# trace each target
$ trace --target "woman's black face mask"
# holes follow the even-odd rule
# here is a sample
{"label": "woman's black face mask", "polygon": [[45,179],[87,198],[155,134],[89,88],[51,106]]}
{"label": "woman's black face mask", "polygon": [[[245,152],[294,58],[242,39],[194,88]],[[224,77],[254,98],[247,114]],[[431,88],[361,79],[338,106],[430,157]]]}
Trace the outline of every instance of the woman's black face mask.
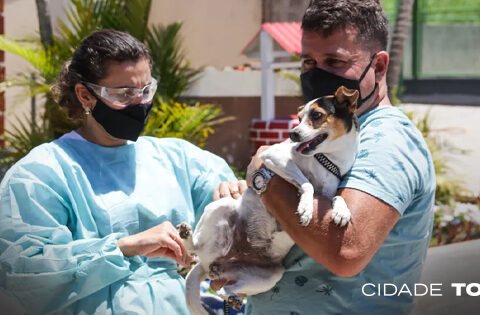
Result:
{"label": "woman's black face mask", "polygon": [[135,141],[138,139],[145,126],[152,107],[152,103],[144,104],[138,104],[130,105],[122,109],[114,109],[110,107],[98,98],[96,104],[92,111],[92,116],[110,135],[116,138],[121,139]]}
{"label": "woman's black face mask", "polygon": [[341,86],[351,89],[355,89],[360,92],[360,96],[358,102],[358,108],[373,95],[378,85],[376,82],[374,89],[369,95],[362,99],[360,90],[360,83],[364,78],[368,71],[376,55],[374,53],[369,63],[358,80],[345,78],[334,74],[320,68],[314,68],[300,75],[303,94],[305,102],[308,102],[319,97],[330,95],[334,95],[337,89]]}

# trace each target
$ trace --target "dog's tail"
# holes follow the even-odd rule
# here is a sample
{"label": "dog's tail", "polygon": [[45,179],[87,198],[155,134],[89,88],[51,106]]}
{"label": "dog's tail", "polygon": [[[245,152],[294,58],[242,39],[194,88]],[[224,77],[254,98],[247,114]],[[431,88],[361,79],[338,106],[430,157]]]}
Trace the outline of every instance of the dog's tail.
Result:
{"label": "dog's tail", "polygon": [[203,307],[201,303],[200,292],[200,285],[203,280],[205,280],[207,274],[200,262],[198,263],[191,269],[186,278],[186,301],[189,308],[191,312],[195,315],[208,315],[208,313]]}

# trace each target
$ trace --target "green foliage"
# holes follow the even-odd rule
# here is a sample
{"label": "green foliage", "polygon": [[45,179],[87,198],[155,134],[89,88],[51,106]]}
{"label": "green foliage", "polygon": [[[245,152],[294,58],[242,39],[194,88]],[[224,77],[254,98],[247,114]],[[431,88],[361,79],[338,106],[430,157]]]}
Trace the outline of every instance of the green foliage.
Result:
{"label": "green foliage", "polygon": [[204,148],[207,137],[214,132],[213,126],[232,120],[232,117],[219,118],[222,114],[222,109],[212,104],[197,104],[190,106],[184,103],[159,101],[159,106],[152,109],[151,116],[148,121],[143,134],[147,136],[160,137],[165,137],[182,138],[198,145]]}
{"label": "green foliage", "polygon": [[[431,152],[435,169],[436,177],[435,211],[433,237],[432,244],[438,245],[452,242],[458,234],[463,234],[466,240],[472,238],[471,231],[473,226],[480,227],[480,209],[478,205],[478,198],[473,197],[472,193],[464,187],[464,183],[452,175],[449,162],[453,156],[466,154],[468,151],[457,147],[451,143],[440,138],[435,134],[442,131],[447,132],[450,130],[432,130],[430,120],[430,110],[425,115],[416,121],[416,126],[422,133]],[[412,119],[413,113],[407,113],[408,116]],[[447,237],[442,236],[447,233]]]}
{"label": "green foliage", "polygon": [[[416,0],[421,2],[419,2],[422,18],[424,23],[433,24],[447,24],[452,23],[459,24],[469,23],[480,24],[480,1],[476,0]],[[394,24],[398,1],[398,0],[380,0],[390,22]]]}
{"label": "green foliage", "polygon": [[158,93],[164,100],[176,100],[191,84],[199,74],[201,70],[192,70],[189,65],[185,60],[182,50],[180,49],[179,32],[182,25],[179,21],[166,26],[154,26],[148,30],[146,37],[146,42],[151,51],[152,57],[155,62],[152,71],[152,77],[160,78],[159,82]]}
{"label": "green foliage", "polygon": [[9,153],[4,156],[11,158],[15,161],[19,159],[28,153],[30,149],[48,141],[52,137],[46,123],[40,125],[31,122],[30,118],[24,115],[22,120],[17,116],[15,121],[11,130],[5,132],[4,139],[10,144],[9,149]]}
{"label": "green foliage", "polygon": [[[25,87],[25,99],[35,96],[41,96],[45,101],[45,108],[41,124],[34,125],[26,119],[18,120],[17,126],[4,135],[11,150],[1,152],[0,164],[5,165],[23,156],[35,146],[43,142],[47,142],[79,126],[68,119],[64,111],[53,101],[50,89],[65,62],[69,59],[84,37],[99,29],[115,29],[129,32],[147,45],[151,52],[153,61],[152,75],[160,82],[154,105],[160,108],[154,110],[148,129],[150,135],[182,137],[200,145],[204,145],[207,137],[213,132],[213,126],[226,120],[217,118],[222,112],[213,105],[196,105],[191,107],[173,102],[185,91],[201,71],[191,69],[182,52],[179,34],[182,25],[179,21],[166,26],[156,25],[149,27],[148,18],[152,0],[71,0],[65,13],[65,19],[57,22],[58,26],[51,45],[46,48],[38,40],[30,41],[13,40],[0,36],[0,49],[19,56],[31,64],[34,75],[21,73],[0,83],[0,91],[16,86]],[[173,114],[174,118],[167,117],[161,113]],[[166,122],[167,126],[161,126],[159,122]]]}

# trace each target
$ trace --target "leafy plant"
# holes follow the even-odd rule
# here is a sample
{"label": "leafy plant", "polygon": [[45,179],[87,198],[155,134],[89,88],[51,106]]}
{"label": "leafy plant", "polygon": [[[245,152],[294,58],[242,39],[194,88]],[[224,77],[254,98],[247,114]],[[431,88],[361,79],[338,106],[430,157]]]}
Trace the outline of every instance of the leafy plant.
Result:
{"label": "leafy plant", "polygon": [[222,109],[212,104],[196,104],[192,106],[182,103],[172,101],[168,102],[159,100],[159,106],[152,109],[151,116],[148,121],[143,134],[148,136],[159,137],[167,137],[182,138],[198,145],[204,148],[207,137],[214,132],[213,126],[232,120],[232,117],[217,118],[222,115]]}
{"label": "leafy plant", "polygon": [[[436,134],[444,131],[448,132],[448,129],[442,130],[435,130],[431,128],[430,117],[429,110],[425,115],[416,121],[417,128],[422,132],[432,156],[436,174],[436,194],[435,196],[433,241],[432,244],[436,245],[452,243],[458,235],[463,235],[465,240],[472,239],[472,228],[480,229],[480,210],[479,206],[480,199],[473,196],[471,192],[463,186],[463,182],[455,178],[451,175],[451,169],[448,162],[450,157],[455,155],[468,153],[468,151],[459,148],[446,141],[442,141]],[[412,113],[409,113],[410,119],[415,120]]]}

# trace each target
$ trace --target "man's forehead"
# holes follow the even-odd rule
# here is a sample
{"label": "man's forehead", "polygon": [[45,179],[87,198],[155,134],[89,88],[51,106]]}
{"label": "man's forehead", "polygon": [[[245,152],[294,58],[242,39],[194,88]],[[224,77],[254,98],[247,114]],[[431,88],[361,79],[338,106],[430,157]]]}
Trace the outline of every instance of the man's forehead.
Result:
{"label": "man's forehead", "polygon": [[322,32],[302,31],[302,52],[301,57],[303,58],[314,57],[311,55],[316,55],[320,54],[326,57],[346,57],[357,54],[362,47],[356,42],[357,32],[354,28],[346,28],[344,29],[339,29],[333,32],[329,36],[324,36]]}

